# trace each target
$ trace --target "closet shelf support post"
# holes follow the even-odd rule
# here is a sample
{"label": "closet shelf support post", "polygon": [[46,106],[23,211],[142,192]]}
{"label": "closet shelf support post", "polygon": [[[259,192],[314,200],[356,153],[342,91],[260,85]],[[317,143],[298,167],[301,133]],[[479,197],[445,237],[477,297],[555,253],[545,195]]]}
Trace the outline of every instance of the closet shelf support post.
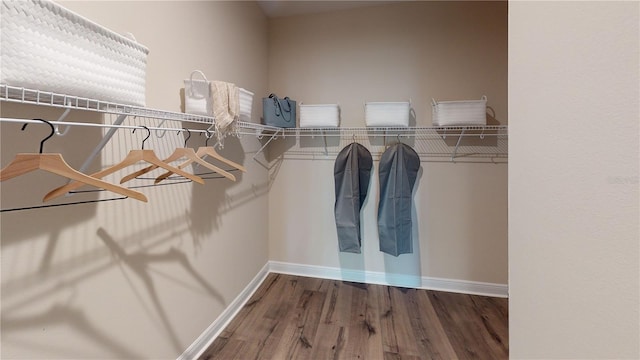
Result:
{"label": "closet shelf support post", "polygon": [[[93,150],[89,156],[82,165],[79,169],[80,172],[85,173],[95,158],[109,141],[110,141],[113,136],[118,129],[117,127],[111,127],[99,143]],[[119,114],[113,125],[121,125],[128,116],[128,114]]]}
{"label": "closet shelf support post", "polygon": [[279,129],[274,132],[269,139],[256,153],[253,157],[253,160],[256,160],[257,156],[262,153],[267,146],[268,146],[271,141],[275,139],[280,131],[282,131],[284,138],[284,129]]}
{"label": "closet shelf support post", "polygon": [[323,138],[324,144],[324,154],[326,157],[329,153],[328,150],[327,133],[326,135],[324,128],[321,132]]}
{"label": "closet shelf support post", "polygon": [[459,147],[461,141],[464,136],[465,130],[466,129],[462,129],[453,152],[451,158],[451,162],[453,162],[457,154],[457,151]]}

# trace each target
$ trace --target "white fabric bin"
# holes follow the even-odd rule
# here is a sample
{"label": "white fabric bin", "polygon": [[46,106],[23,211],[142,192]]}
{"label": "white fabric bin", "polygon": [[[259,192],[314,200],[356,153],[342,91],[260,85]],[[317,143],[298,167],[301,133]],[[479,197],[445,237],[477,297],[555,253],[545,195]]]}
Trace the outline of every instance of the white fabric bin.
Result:
{"label": "white fabric bin", "polygon": [[367,102],[365,105],[365,122],[368,127],[409,127],[410,102]]}
{"label": "white fabric bin", "polygon": [[2,56],[0,71],[0,80],[3,84],[111,102],[141,106],[145,106],[146,66],[148,49],[135,41],[103,27],[57,4],[47,0],[24,0],[20,1],[2,1],[0,5],[1,18],[0,27],[2,38],[0,49]]}
{"label": "white fabric bin", "polygon": [[300,112],[300,127],[303,128],[339,127],[339,104],[299,104]]}
{"label": "white fabric bin", "polygon": [[252,112],[252,106],[254,93],[243,88],[239,88],[239,116],[241,121],[245,121],[249,122],[251,120]]}
{"label": "white fabric bin", "polygon": [[473,125],[486,125],[486,109],[487,97],[483,96],[480,100],[441,101],[432,100],[432,122],[434,126],[450,126]]}

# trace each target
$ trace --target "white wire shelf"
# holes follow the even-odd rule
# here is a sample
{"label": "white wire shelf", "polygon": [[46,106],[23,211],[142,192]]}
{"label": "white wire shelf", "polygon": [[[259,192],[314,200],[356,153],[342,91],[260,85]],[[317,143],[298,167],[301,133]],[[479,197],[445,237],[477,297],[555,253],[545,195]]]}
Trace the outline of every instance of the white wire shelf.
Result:
{"label": "white wire shelf", "polygon": [[212,124],[214,121],[213,117],[160,110],[136,106],[115,103],[99,100],[44,91],[12,86],[4,84],[0,84],[0,100],[10,102],[56,107],[67,109],[93,111],[104,113],[117,114],[145,117],[151,118]]}
{"label": "white wire shelf", "polygon": [[[103,113],[132,116],[136,116],[164,120],[168,120],[198,123],[203,123],[212,125],[215,121],[213,117],[177,112],[168,111],[136,106],[115,103],[99,100],[26,88],[0,84],[0,101],[12,102],[61,108],[66,109],[92,111]],[[237,126],[247,134],[257,135],[261,135],[265,132],[276,133],[281,128],[239,121]]]}
{"label": "white wire shelf", "polygon": [[[459,158],[481,158],[506,160],[508,156],[508,127],[504,125],[484,125],[432,127],[338,127],[316,128],[281,128],[241,121],[237,125],[237,134],[268,138],[254,157],[261,153],[270,143],[277,144],[272,140],[296,138],[295,144],[287,148],[285,156],[297,158],[330,158],[334,156],[351,141],[358,141],[369,147],[372,153],[381,153],[386,146],[396,141],[403,141],[412,145],[423,158],[449,157],[453,160]],[[213,117],[161,110],[122,104],[26,88],[0,84],[0,101],[12,102],[61,108],[66,109],[91,111],[119,115],[119,119],[109,126],[115,128],[120,127],[125,118],[131,116],[154,119],[209,124],[210,130],[215,122]],[[108,134],[93,152],[99,151],[109,139]],[[92,159],[91,155],[83,167],[87,166]]]}
{"label": "white wire shelf", "polygon": [[470,125],[468,126],[432,126],[410,127],[338,127],[316,128],[272,128],[273,130],[278,131],[284,136],[308,137],[327,136],[349,136],[353,134],[376,136],[394,137],[398,136],[409,137],[429,137],[440,138],[448,136],[470,136],[474,137],[497,136],[507,136],[509,128],[505,125]]}
{"label": "white wire shelf", "polygon": [[340,150],[352,142],[359,142],[370,150],[374,158],[379,157],[389,145],[399,142],[406,143],[415,149],[423,161],[487,162],[498,163],[505,163],[508,159],[508,127],[504,125],[494,125],[474,126],[424,127],[350,127],[328,128],[294,128],[280,129],[269,139],[268,143],[275,139],[285,139],[281,142],[275,141],[272,147],[272,157],[281,156],[286,159],[297,159],[330,160],[335,158]]}

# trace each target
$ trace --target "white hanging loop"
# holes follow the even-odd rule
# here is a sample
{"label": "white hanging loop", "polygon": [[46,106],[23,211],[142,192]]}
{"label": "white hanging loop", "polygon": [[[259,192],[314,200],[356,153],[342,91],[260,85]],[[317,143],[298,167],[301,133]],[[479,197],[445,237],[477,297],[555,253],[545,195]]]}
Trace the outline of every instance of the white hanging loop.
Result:
{"label": "white hanging loop", "polygon": [[[61,136],[65,136],[69,131],[71,127],[70,125],[66,125],[68,126],[63,130],[65,131],[60,131],[60,127],[61,126],[57,125],[55,127],[55,131],[56,135]],[[71,110],[71,108],[67,108],[59,118],[57,121],[60,122],[64,120],[68,115]],[[71,102],[69,102],[69,105],[71,105]]]}
{"label": "white hanging loop", "polygon": [[[161,138],[165,136],[167,131],[168,130],[162,130],[162,132],[160,135],[160,130],[156,130],[156,136],[157,138]],[[166,121],[166,119],[162,119],[158,125],[158,127],[162,127],[162,126]]]}

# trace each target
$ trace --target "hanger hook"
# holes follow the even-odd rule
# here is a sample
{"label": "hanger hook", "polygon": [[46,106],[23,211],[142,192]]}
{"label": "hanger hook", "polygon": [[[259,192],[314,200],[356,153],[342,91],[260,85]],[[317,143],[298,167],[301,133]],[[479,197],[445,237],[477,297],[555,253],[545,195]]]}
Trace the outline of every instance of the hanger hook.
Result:
{"label": "hanger hook", "polygon": [[[187,143],[191,136],[191,134],[190,130],[186,128],[182,128],[182,130],[186,131],[188,135],[185,140],[184,145],[185,149],[187,147]],[[178,133],[179,135],[181,131],[178,131]]]}
{"label": "hanger hook", "polygon": [[144,149],[144,143],[150,138],[151,134],[151,132],[149,128],[145,126],[142,127],[147,131],[147,135],[142,142],[142,147],[140,148]]}
{"label": "hanger hook", "polygon": [[205,132],[206,132],[205,134],[206,138],[205,143],[205,147],[209,146],[208,145],[208,140],[212,138],[212,134],[210,133],[209,129],[206,129]]}
{"label": "hanger hook", "polygon": [[[147,131],[147,135],[143,140],[141,145],[141,149],[144,150],[144,145],[147,140],[151,136],[151,132],[149,128],[143,125],[144,126],[140,126],[143,128]],[[133,133],[135,133],[136,128],[134,128],[132,132]]]}
{"label": "hanger hook", "polygon": [[[67,126],[64,131],[60,131],[60,125],[56,125],[55,128],[55,133],[59,136],[65,136],[69,131],[71,127],[72,126],[68,125]],[[60,122],[64,120],[70,112],[72,108],[67,108],[58,119],[57,121]],[[69,101],[69,105],[71,105],[71,101]]]}
{"label": "hanger hook", "polygon": [[[157,138],[161,138],[164,137],[167,131],[168,130],[162,130],[162,132],[160,135],[160,130],[158,129],[156,129],[156,136]],[[167,119],[162,119],[158,125],[157,127],[160,128],[165,123]]]}
{"label": "hanger hook", "polygon": [[[45,142],[52,137],[55,133],[55,127],[48,121],[43,119],[37,118],[39,119],[32,119],[34,120],[38,120],[43,122],[49,125],[51,129],[51,133],[40,142],[40,144],[39,153],[42,154],[43,152],[43,147]],[[21,130],[24,131],[28,123],[26,123],[22,126]]]}

